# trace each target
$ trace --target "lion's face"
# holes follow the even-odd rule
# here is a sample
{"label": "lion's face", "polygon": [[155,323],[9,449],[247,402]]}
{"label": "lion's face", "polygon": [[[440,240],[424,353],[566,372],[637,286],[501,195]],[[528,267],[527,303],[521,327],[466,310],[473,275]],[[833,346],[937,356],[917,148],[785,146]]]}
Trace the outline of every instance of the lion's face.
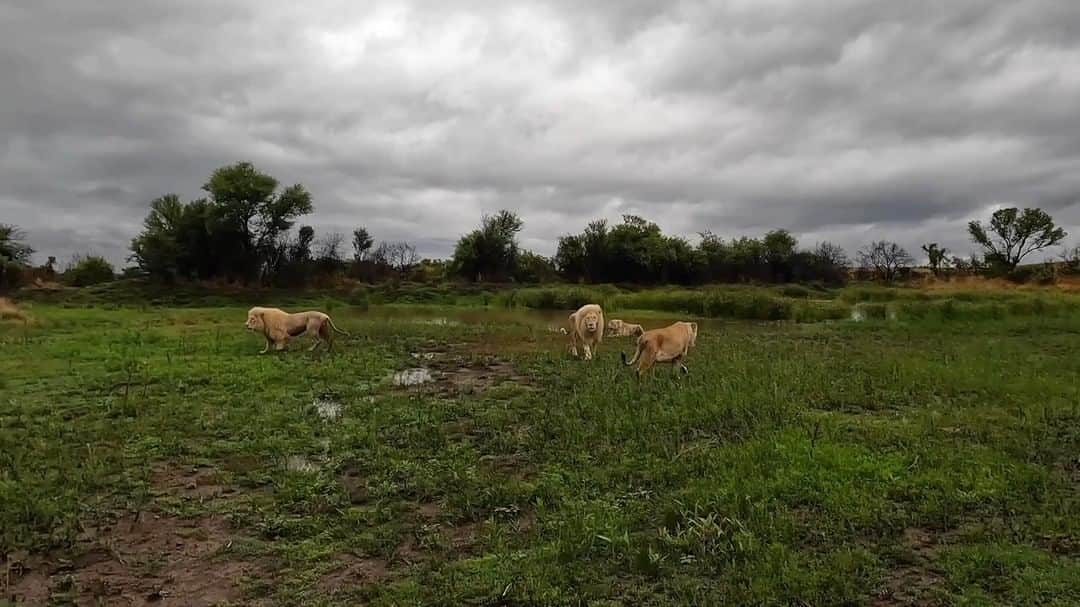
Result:
{"label": "lion's face", "polygon": [[696,340],[698,333],[698,324],[695,322],[688,323],[689,327],[689,346],[696,346]]}
{"label": "lion's face", "polygon": [[263,322],[261,316],[254,311],[249,311],[245,325],[246,329],[253,331],[258,331],[263,329]]}
{"label": "lion's face", "polygon": [[593,312],[589,312],[584,315],[582,323],[586,330],[593,333],[598,330],[600,322],[598,313]]}
{"label": "lion's face", "polygon": [[608,322],[607,327],[609,334],[614,335],[620,330],[622,322],[619,320],[612,320]]}

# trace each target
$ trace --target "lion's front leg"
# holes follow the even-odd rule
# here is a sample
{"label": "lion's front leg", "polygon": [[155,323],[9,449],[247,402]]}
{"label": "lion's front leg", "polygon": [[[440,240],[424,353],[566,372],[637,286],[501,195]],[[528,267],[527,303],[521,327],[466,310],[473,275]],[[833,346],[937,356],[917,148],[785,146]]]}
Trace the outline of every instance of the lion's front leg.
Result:
{"label": "lion's front leg", "polygon": [[584,360],[589,361],[587,360],[592,360],[592,349],[587,341],[583,343]]}
{"label": "lion's front leg", "polygon": [[264,336],[265,340],[265,344],[263,349],[258,354],[266,354],[270,349],[272,344],[272,340],[268,336]]}

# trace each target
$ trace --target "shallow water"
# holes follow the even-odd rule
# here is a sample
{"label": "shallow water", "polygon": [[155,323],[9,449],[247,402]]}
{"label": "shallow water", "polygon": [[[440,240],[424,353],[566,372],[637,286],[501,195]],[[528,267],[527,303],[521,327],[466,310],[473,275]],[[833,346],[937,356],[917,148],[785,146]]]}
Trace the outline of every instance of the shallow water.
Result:
{"label": "shallow water", "polygon": [[425,368],[412,368],[396,372],[393,377],[393,382],[395,386],[413,386],[435,381],[430,371]]}
{"label": "shallow water", "polygon": [[342,405],[335,401],[323,398],[316,398],[312,404],[315,409],[317,414],[325,421],[332,421],[338,418],[342,409]]}
{"label": "shallow water", "polygon": [[[455,325],[516,324],[556,333],[569,325],[568,317],[572,310],[539,310],[495,307],[489,308],[466,307],[456,308],[437,306],[389,306],[371,306],[367,311],[350,311],[347,315],[358,318],[376,319],[437,325]],[[681,315],[669,313],[622,311],[605,312],[607,320],[620,319],[644,325],[648,329],[662,327],[679,320],[694,320],[704,327],[719,326],[729,321],[718,319],[702,319],[689,314]]]}
{"label": "shallow water", "polygon": [[305,455],[290,455],[285,460],[285,466],[286,470],[293,472],[309,473],[317,471],[318,466],[310,461]]}

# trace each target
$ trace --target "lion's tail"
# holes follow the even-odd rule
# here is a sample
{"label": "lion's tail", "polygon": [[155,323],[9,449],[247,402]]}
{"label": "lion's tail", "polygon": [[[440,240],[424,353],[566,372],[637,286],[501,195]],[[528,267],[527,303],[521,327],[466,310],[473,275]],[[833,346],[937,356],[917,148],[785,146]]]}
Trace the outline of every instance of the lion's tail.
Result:
{"label": "lion's tail", "polygon": [[340,329],[336,326],[331,318],[327,315],[327,321],[333,330],[338,333],[346,336],[351,338],[350,334]]}
{"label": "lion's tail", "polygon": [[621,359],[624,365],[631,366],[635,364],[638,360],[643,350],[643,345],[639,342],[637,345],[637,348],[632,359],[628,361],[625,352],[620,352]]}

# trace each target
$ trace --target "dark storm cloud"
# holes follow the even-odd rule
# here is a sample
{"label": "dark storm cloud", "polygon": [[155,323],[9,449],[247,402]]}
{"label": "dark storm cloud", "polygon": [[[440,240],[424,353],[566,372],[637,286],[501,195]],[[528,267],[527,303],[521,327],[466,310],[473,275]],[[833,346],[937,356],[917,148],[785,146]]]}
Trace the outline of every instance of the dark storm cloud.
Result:
{"label": "dark storm cloud", "polygon": [[828,237],[853,250],[870,239],[893,238],[915,251],[923,240],[936,240],[966,254],[965,223],[999,204],[1043,205],[1074,233],[1080,233],[1080,135],[1071,125],[1080,102],[1080,4],[1066,0],[912,2],[757,0],[662,2],[635,0],[519,2],[356,2],[329,0],[293,6],[249,0],[174,2],[0,2],[0,144],[0,221],[23,225],[42,257],[92,249],[120,263],[151,199],[172,191],[193,199],[215,166],[248,159],[286,183],[303,182],[316,196],[316,213],[306,220],[322,232],[366,224],[379,239],[414,241],[425,255],[447,255],[457,235],[497,208],[515,208],[525,217],[524,245],[550,254],[559,235],[580,230],[589,219],[638,213],[688,237],[705,228],[727,236],[785,227],[809,244]]}

